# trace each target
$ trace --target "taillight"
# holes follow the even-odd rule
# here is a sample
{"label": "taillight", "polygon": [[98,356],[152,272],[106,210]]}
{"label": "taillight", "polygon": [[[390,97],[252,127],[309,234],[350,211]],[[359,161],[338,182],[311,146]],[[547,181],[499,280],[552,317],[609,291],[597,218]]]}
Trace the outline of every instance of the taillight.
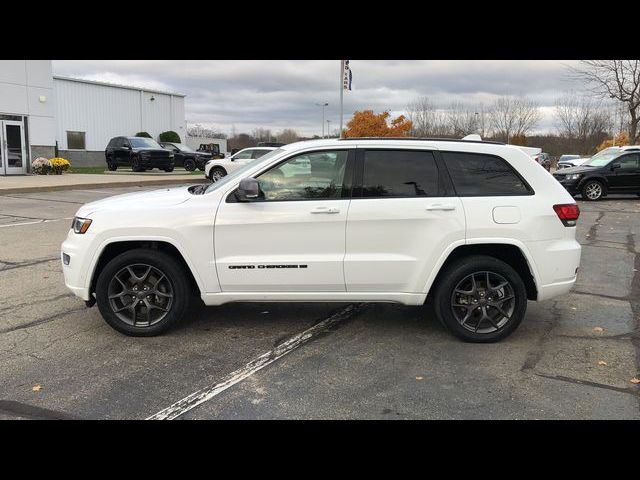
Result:
{"label": "taillight", "polygon": [[570,227],[576,226],[577,219],[579,218],[580,212],[579,208],[577,204],[560,204],[552,206],[554,210],[559,218],[565,226]]}

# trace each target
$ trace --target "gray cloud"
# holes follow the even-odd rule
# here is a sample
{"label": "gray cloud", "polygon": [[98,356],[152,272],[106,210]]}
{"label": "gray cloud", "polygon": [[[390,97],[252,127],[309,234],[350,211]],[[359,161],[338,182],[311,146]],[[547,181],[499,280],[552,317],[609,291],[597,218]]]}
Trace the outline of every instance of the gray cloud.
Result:
{"label": "gray cloud", "polygon": [[[326,117],[337,128],[339,113],[339,61],[231,61],[225,60],[79,61],[53,61],[54,74],[65,75],[178,92],[186,94],[186,118],[188,122],[210,125],[229,133],[233,124],[238,132],[260,127],[273,129],[293,128],[306,135],[320,134],[321,112],[313,103],[327,101]],[[539,102],[543,107],[544,118],[538,127],[538,131],[547,131],[553,127],[552,105],[560,93],[580,87],[567,78],[567,65],[576,65],[574,61],[380,61],[351,60],[354,90],[345,93],[345,123],[355,110],[369,109],[401,113],[408,102],[420,96],[428,96],[435,102],[444,106],[454,101],[487,105],[497,96],[505,94],[526,95]]]}

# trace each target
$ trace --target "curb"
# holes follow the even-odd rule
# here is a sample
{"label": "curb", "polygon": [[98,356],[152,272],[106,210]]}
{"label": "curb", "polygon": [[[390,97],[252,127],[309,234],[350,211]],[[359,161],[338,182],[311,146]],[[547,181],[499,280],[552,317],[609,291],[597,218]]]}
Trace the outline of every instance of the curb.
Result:
{"label": "curb", "polygon": [[29,187],[22,187],[8,188],[4,189],[0,188],[0,196],[7,194],[22,193],[55,191],[85,189],[115,188],[124,187],[134,187],[174,185],[180,185],[204,183],[207,180],[203,178],[186,179],[172,179],[141,181],[126,181],[102,183],[72,184],[66,185],[33,186]]}

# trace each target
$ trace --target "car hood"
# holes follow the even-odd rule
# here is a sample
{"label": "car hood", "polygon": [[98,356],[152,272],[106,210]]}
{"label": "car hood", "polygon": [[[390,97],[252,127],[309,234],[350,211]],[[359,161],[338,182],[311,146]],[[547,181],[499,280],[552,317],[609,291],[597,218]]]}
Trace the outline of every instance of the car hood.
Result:
{"label": "car hood", "polygon": [[592,172],[598,169],[595,167],[573,166],[575,167],[571,167],[560,169],[562,170],[557,171],[558,174],[572,174],[581,173]]}
{"label": "car hood", "polygon": [[118,195],[85,204],[78,211],[77,216],[86,217],[98,211],[109,210],[118,210],[129,211],[133,209],[154,209],[177,205],[185,202],[192,198],[193,194],[188,191],[189,186],[180,186],[143,192]]}

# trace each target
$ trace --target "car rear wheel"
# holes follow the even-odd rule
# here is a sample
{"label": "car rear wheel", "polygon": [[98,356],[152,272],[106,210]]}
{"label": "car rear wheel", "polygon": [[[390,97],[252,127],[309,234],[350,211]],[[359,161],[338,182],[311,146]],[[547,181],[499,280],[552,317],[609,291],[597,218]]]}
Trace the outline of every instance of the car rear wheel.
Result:
{"label": "car rear wheel", "polygon": [[211,169],[209,176],[211,181],[215,182],[227,175],[227,173],[225,169],[221,167],[215,167]]}
{"label": "car rear wheel", "polygon": [[184,168],[185,170],[190,172],[195,170],[196,169],[196,165],[194,160],[192,159],[186,159],[184,162]]}
{"label": "car rear wheel", "polygon": [[596,180],[592,180],[585,183],[582,189],[581,195],[583,199],[589,201],[593,201],[600,200],[604,193],[604,188],[602,183]]}
{"label": "car rear wheel", "polygon": [[170,173],[168,172],[172,172],[174,169],[174,168],[172,165],[171,167],[165,168],[164,171]]}
{"label": "car rear wheel", "polygon": [[176,324],[181,320],[190,305],[192,293],[189,287],[191,284],[184,269],[177,260],[163,252],[147,249],[134,249],[117,256],[108,263],[100,273],[96,285],[96,298],[98,307],[105,321],[116,330],[129,336],[153,336],[162,333]]}
{"label": "car rear wheel", "polygon": [[438,281],[434,297],[434,309],[437,317],[446,328],[457,337],[467,342],[482,343],[496,342],[513,333],[523,319],[526,311],[527,303],[526,287],[517,272],[509,265],[493,257],[485,256],[471,256],[459,260],[449,266]]}

